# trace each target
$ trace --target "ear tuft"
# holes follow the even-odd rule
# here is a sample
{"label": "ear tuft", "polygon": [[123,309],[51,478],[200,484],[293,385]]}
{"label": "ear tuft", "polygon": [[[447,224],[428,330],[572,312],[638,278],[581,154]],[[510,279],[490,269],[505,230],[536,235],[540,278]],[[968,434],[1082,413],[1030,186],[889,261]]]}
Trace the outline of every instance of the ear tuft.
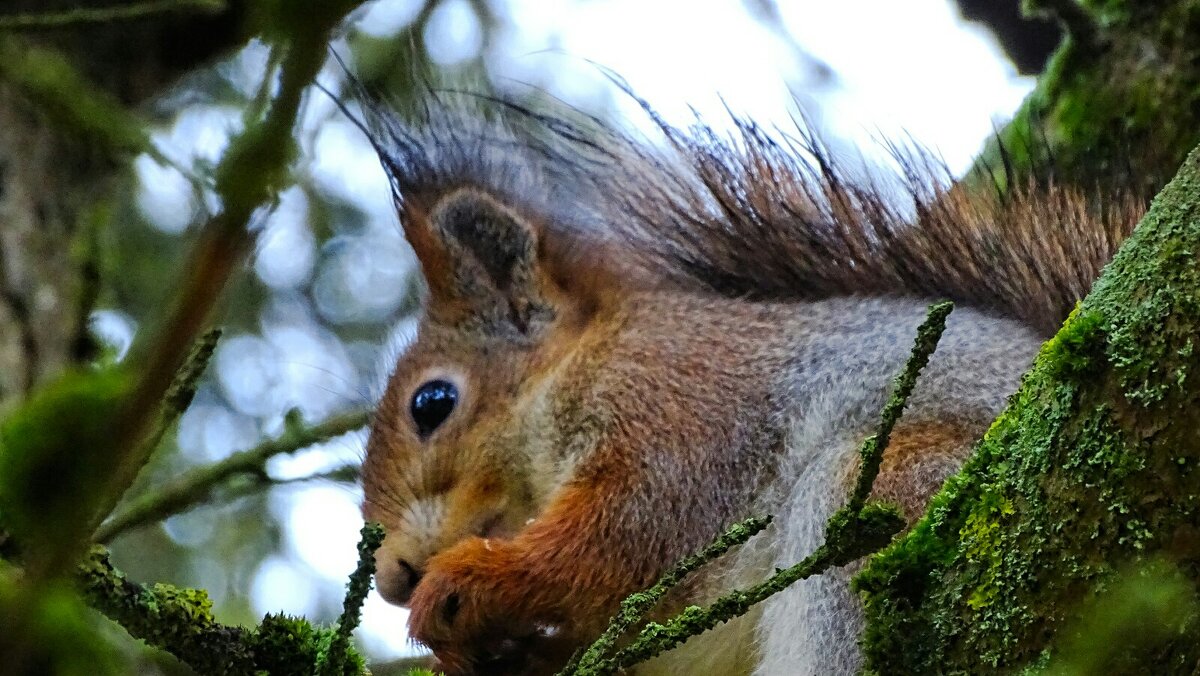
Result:
{"label": "ear tuft", "polygon": [[536,264],[536,235],[532,227],[486,194],[468,190],[460,190],[442,199],[432,211],[431,220],[447,242],[453,242],[480,263],[496,290],[505,291],[516,285],[527,284]]}
{"label": "ear tuft", "polygon": [[490,196],[475,190],[462,189],[441,198],[430,212],[429,221],[436,236],[441,240],[452,263],[454,293],[472,309],[473,318],[492,328],[508,327],[527,335],[553,319],[555,314],[551,305],[546,301],[543,286],[547,281],[539,271],[537,233],[531,224]]}

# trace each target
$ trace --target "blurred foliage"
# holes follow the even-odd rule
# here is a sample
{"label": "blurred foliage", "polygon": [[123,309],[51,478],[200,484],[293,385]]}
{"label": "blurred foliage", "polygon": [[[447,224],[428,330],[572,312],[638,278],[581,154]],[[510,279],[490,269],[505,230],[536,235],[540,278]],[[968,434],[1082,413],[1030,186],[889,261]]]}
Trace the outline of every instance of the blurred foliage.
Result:
{"label": "blurred foliage", "polygon": [[1129,568],[1116,575],[1098,595],[1085,601],[1074,624],[1063,629],[1057,637],[1055,647],[1045,653],[1048,661],[1041,673],[1047,676],[1082,676],[1141,671],[1149,664],[1162,663],[1163,654],[1178,637],[1195,634],[1200,618],[1200,610],[1194,584],[1185,572],[1165,558],[1154,558],[1138,566]]}

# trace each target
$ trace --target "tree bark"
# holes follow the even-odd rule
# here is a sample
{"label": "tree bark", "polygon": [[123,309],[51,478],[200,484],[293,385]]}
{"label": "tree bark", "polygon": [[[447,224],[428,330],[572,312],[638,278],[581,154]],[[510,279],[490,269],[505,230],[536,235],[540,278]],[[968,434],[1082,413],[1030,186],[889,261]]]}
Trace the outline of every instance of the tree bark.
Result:
{"label": "tree bark", "polygon": [[1013,119],[985,149],[978,165],[1002,179],[1030,174],[1088,188],[1125,186],[1148,199],[1165,185],[1190,150],[1200,142],[1200,3],[1188,0],[1029,0],[1026,6],[1045,7],[1043,14],[1057,14],[1069,37],[1051,59],[1034,92],[1026,100]]}
{"label": "tree bark", "polygon": [[[1192,673],[1200,659],[1200,426],[1200,171],[1199,148],[1155,200],[1149,213],[1057,336],[1046,344],[1022,386],[960,474],[948,482],[914,530],[872,561],[855,584],[863,594],[869,620],[863,643],[870,670],[877,673],[990,673],[1063,666],[1090,637],[1107,673]],[[1084,59],[1079,42],[1067,45],[1003,139],[1027,135],[1038,110],[1056,171],[1073,182],[1132,180],[1137,190],[1153,189],[1182,148],[1200,138],[1200,6],[1196,2],[1114,3],[1088,3],[1090,16],[1108,21],[1102,61]],[[1096,629],[1106,613],[1135,627],[1114,649]],[[1170,604],[1141,603],[1155,589],[1170,596]],[[1141,588],[1120,580],[1149,580]]]}
{"label": "tree bark", "polygon": [[[247,2],[234,1],[218,13],[166,12],[135,20],[105,22],[0,35],[0,53],[6,62],[0,66],[0,411],[70,363],[88,356],[86,323],[98,286],[94,238],[109,216],[96,202],[113,192],[109,180],[132,149],[96,136],[87,126],[95,120],[77,118],[44,99],[53,89],[49,80],[62,74],[34,56],[53,54],[80,74],[96,94],[117,105],[137,107],[157,96],[185,74],[242,42]],[[112,7],[112,2],[65,0],[10,0],[0,11],[0,17],[51,13],[81,7]],[[60,95],[69,99],[77,92],[63,91]]]}

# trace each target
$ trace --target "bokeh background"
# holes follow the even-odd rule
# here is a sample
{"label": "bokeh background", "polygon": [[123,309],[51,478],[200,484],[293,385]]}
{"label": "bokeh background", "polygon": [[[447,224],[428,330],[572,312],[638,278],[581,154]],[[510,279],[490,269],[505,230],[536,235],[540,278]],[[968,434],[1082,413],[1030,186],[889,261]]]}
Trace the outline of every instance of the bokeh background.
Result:
{"label": "bokeh background", "polygon": [[[906,139],[936,152],[954,171],[964,171],[986,137],[1009,117],[1034,83],[1018,70],[1037,72],[1037,49],[1006,53],[994,30],[963,18],[974,3],[943,0],[742,1],[594,0],[378,0],[366,4],[331,49],[364,84],[388,91],[398,107],[410,106],[434,86],[537,99],[549,96],[626,125],[646,125],[645,115],[605,75],[606,68],[623,78],[669,121],[686,125],[696,113],[717,129],[730,127],[729,110],[785,129],[801,111],[836,149],[886,163],[885,139]],[[177,437],[140,479],[145,486],[278,435],[290,410],[315,423],[336,412],[369,408],[379,393],[390,362],[412,332],[421,281],[392,209],[388,184],[365,136],[333,101],[347,90],[344,68],[331,58],[319,81],[327,93],[311,91],[299,130],[302,153],[294,169],[294,183],[258,222],[258,245],[250,267],[227,296],[224,337],[197,397],[179,424]],[[282,611],[328,622],[339,614],[344,582],[355,563],[360,494],[354,476],[366,433],[359,431],[289,457],[276,458],[253,485],[221,494],[214,503],[120,536],[113,544],[114,562],[133,578],[207,588],[223,621],[253,623],[266,612]],[[260,95],[269,50],[251,43],[233,57],[188,79],[154,104],[156,156],[135,160],[111,244],[122,271],[109,304],[94,316],[96,330],[121,354],[152,310],[161,303],[195,229],[216,206],[206,180],[251,100]],[[405,634],[406,614],[371,594],[359,636],[367,653],[378,661],[415,653]]]}

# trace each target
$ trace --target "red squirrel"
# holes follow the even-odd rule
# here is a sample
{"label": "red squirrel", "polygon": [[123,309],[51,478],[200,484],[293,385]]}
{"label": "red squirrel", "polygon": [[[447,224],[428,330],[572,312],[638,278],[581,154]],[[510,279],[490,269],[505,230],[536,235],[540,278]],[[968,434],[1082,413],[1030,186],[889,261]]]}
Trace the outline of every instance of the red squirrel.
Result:
{"label": "red squirrel", "polygon": [[[446,674],[551,674],[602,631],[624,597],[653,584],[665,570],[745,516],[774,515],[769,531],[698,575],[678,593],[672,607],[705,600],[801,560],[821,543],[825,521],[846,497],[857,471],[858,448],[873,426],[929,302],[947,297],[959,305],[888,447],[873,497],[896,503],[911,522],[996,416],[1043,341],[1084,293],[1142,212],[1137,201],[1116,196],[1100,201],[1054,185],[1000,190],[987,180],[944,186],[940,169],[910,154],[900,180],[854,179],[809,135],[770,134],[745,121],[729,139],[701,124],[683,131],[663,124],[661,138],[649,143],[598,121],[500,104],[485,112],[445,104],[410,122],[378,105],[369,115],[375,145],[392,182],[400,221],[421,265],[428,291],[415,340],[399,357],[375,418],[363,467],[364,515],[383,524],[388,535],[377,555],[379,589],[387,600],[411,608],[410,635],[431,649]],[[861,611],[847,584],[855,565],[797,584],[760,607],[636,669],[637,673],[843,674],[857,670]]]}

